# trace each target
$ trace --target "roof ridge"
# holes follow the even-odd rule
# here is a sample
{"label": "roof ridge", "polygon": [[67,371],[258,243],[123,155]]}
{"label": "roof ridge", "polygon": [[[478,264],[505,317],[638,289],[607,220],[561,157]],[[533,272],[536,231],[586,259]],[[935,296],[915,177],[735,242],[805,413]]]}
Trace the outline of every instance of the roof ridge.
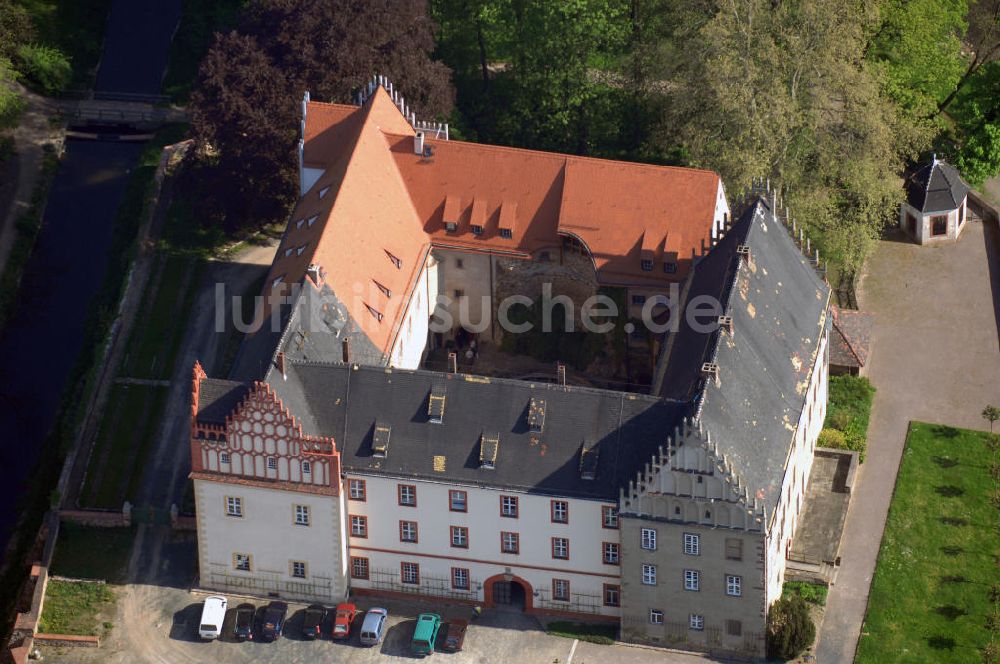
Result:
{"label": "roof ridge", "polygon": [[832,322],[834,327],[840,335],[848,349],[858,362],[859,366],[864,366],[864,363],[861,358],[856,349],[855,349],[850,337],[845,333],[840,324],[839,318],[840,312],[839,307],[837,314],[832,316]]}

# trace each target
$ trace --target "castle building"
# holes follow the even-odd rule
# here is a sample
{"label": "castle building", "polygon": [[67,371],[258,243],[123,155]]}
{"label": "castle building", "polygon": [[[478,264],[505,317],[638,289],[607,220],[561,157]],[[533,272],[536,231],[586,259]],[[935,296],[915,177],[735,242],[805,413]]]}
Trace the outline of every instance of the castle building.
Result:
{"label": "castle building", "polygon": [[931,161],[912,170],[905,179],[906,199],[900,206],[899,225],[916,243],[924,245],[957,240],[966,224],[968,215],[967,201],[969,188],[955,168],[933,155]]}
{"label": "castle building", "polygon": [[[248,337],[231,379],[210,378],[196,365],[192,382],[191,459],[197,510],[200,582],[204,588],[333,603],[349,593],[414,596],[439,601],[516,605],[531,613],[605,620],[620,625],[623,640],[763,656],[767,612],[781,590],[785,556],[796,528],[826,402],[829,288],[788,232],[767,195],[742,202],[733,220],[717,175],[702,171],[634,165],[449,141],[446,128],[417,122],[389,86],[372,84],[354,107],[305,102],[301,197],[264,289],[289,294],[270,303],[280,326]],[[442,283],[474,287],[457,272],[484,262],[476,281],[490,307],[497,292],[481,278],[502,269],[564,263],[567,255],[586,256],[601,283],[656,294],[677,283],[686,305],[715,300],[706,318],[688,317],[663,339],[652,391],[645,394],[418,368]],[[356,291],[354,280],[378,282],[375,294]]]}

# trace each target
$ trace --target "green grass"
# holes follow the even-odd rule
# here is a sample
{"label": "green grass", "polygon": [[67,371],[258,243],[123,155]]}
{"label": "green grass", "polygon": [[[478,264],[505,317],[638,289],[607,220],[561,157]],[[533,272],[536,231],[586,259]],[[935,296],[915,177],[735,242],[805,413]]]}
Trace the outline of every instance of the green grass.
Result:
{"label": "green grass", "polygon": [[238,12],[245,3],[244,0],[183,0],[181,22],[171,45],[167,70],[163,86],[163,93],[179,103],[186,103],[201,62],[211,45],[216,32],[224,31],[235,25]]}
{"label": "green grass", "polygon": [[70,58],[73,72],[69,87],[76,89],[89,89],[93,83],[102,48],[106,23],[112,0],[15,0],[31,15],[37,34],[37,42],[57,48]]}
{"label": "green grass", "polygon": [[100,635],[103,627],[97,616],[103,611],[111,608],[115,598],[113,591],[105,584],[90,582],[72,582],[53,580],[48,583],[42,617],[40,623],[40,631],[55,634],[84,635]]}
{"label": "green grass", "polygon": [[551,635],[565,637],[598,644],[607,645],[614,644],[617,630],[615,625],[591,623],[577,623],[565,621],[553,621],[546,626],[546,633]]}
{"label": "green grass", "polygon": [[807,602],[819,606],[825,606],[827,600],[828,586],[817,583],[798,581],[790,581],[783,584],[782,597],[797,595]]}
{"label": "green grass", "polygon": [[895,487],[856,659],[861,664],[883,664],[889,662],[982,662],[982,650],[991,639],[986,620],[999,609],[990,595],[991,585],[998,581],[997,562],[1000,551],[1000,520],[997,508],[990,504],[990,495],[997,488],[988,468],[996,453],[989,448],[985,433],[927,424],[911,424]]}
{"label": "green grass", "polygon": [[137,484],[134,478],[156,436],[169,388],[134,385],[116,384],[112,390],[105,408],[99,432],[94,447],[81,501],[85,506],[108,509],[120,509],[124,498],[133,497]]}
{"label": "green grass", "polygon": [[827,413],[824,428],[840,431],[844,436],[830,435],[821,435],[820,445],[838,447],[860,452],[860,461],[864,460],[870,416],[875,390],[867,378],[847,375],[830,377]]}
{"label": "green grass", "polygon": [[50,574],[72,578],[104,580],[110,583],[123,583],[132,548],[134,531],[129,528],[105,528],[91,527],[65,522],[61,525]]}

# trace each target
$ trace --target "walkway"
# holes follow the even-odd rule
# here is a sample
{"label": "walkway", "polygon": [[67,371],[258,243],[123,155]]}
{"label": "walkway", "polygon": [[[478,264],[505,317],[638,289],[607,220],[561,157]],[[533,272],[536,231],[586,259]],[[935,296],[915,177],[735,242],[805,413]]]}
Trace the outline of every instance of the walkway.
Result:
{"label": "walkway", "polygon": [[881,241],[873,254],[859,295],[862,308],[876,314],[870,377],[877,389],[870,426],[868,453],[855,485],[841,549],[842,563],[836,585],[832,587],[817,650],[818,664],[839,664],[853,661],[893,488],[909,421],[920,420],[978,429],[986,427],[979,413],[987,403],[1000,404],[1000,243],[996,227],[972,222],[957,244],[927,248],[893,240]]}

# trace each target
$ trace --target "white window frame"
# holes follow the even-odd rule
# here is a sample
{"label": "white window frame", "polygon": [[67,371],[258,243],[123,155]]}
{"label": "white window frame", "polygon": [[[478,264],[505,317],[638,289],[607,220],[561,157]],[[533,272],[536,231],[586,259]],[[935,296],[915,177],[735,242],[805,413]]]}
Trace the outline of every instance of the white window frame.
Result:
{"label": "white window frame", "polygon": [[554,537],[552,540],[552,555],[554,559],[565,560],[569,560],[569,539],[562,537]]}
{"label": "white window frame", "polygon": [[310,526],[310,510],[309,505],[295,504],[293,509],[294,511],[294,525]]}
{"label": "white window frame", "polygon": [[306,475],[311,474],[311,462],[305,459],[302,463],[302,473]]}
{"label": "white window frame", "polygon": [[642,585],[657,585],[657,569],[656,565],[650,564],[642,564]]}
{"label": "white window frame", "polygon": [[221,452],[220,455],[220,464],[227,465],[231,463],[231,457],[229,452]]}
{"label": "white window frame", "polygon": [[408,485],[400,484],[398,489],[399,505],[402,506],[409,506],[416,507],[416,487],[413,485]]}
{"label": "white window frame", "polygon": [[356,479],[349,479],[349,498],[353,500],[364,501],[366,500],[366,483],[364,480]]}
{"label": "white window frame", "polygon": [[226,515],[232,517],[239,518],[243,518],[243,508],[242,497],[234,496],[226,496],[225,500],[226,510]]}
{"label": "white window frame", "polygon": [[[466,568],[456,568],[452,568],[452,589],[468,590],[471,588],[470,571]],[[458,583],[459,577],[464,577],[464,583]]]}
{"label": "white window frame", "polygon": [[252,572],[252,555],[250,554],[237,552],[233,554],[234,571],[248,572]]}
{"label": "white window frame", "polygon": [[662,625],[664,621],[664,615],[662,610],[654,609],[650,609],[649,614],[649,620],[650,624],[658,625]]}
{"label": "white window frame", "polygon": [[519,518],[519,501],[517,496],[501,495],[501,516],[508,518]]}
{"label": "white window frame", "polygon": [[[410,585],[419,585],[420,581],[419,568],[419,564],[411,562],[403,561],[401,564],[401,582]],[[407,572],[408,567],[413,572],[412,576],[408,576]]]}
{"label": "white window frame", "polygon": [[277,470],[278,466],[277,459],[276,457],[271,456],[267,458],[266,466],[268,470]]}
{"label": "white window frame", "polygon": [[[501,533],[501,554],[514,555],[519,554],[519,534],[514,532],[505,531]],[[508,543],[514,544],[509,548]]]}
{"label": "white window frame", "polygon": [[646,550],[655,551],[657,548],[657,533],[655,529],[649,528],[641,528],[641,548]]}
{"label": "white window frame", "polygon": [[617,565],[620,564],[620,546],[618,543],[610,542],[604,542],[602,548],[602,559],[605,564],[613,564]]}
{"label": "white window frame", "polygon": [[[305,561],[291,561],[290,570],[291,572],[290,577],[304,579],[307,577],[307,567]],[[297,568],[301,568],[301,574],[297,573]]]}
{"label": "white window frame", "polygon": [[700,591],[700,572],[697,570],[684,569],[684,587],[686,591]]}
{"label": "white window frame", "polygon": [[726,592],[727,596],[739,597],[742,596],[742,577],[738,575],[732,575],[726,574]]}
{"label": "white window frame", "polygon": [[699,614],[689,614],[689,629],[696,631],[704,631],[704,616]]}
{"label": "white window frame", "polygon": [[458,548],[468,548],[468,528],[463,526],[450,526],[451,534],[451,546]]}
{"label": "white window frame", "polygon": [[[561,500],[554,500],[552,503],[552,513],[551,515],[553,523],[559,523],[568,524],[568,502]],[[558,515],[561,518],[557,518],[557,513]]]}
{"label": "white window frame", "polygon": [[[351,521],[350,528],[351,526],[351,536],[366,538],[367,536],[367,518],[362,515],[351,515],[350,519]],[[357,518],[357,529],[355,521]]]}
{"label": "white window frame", "polygon": [[693,533],[683,533],[683,551],[685,555],[689,555],[696,556],[700,555],[700,535]]}
{"label": "white window frame", "polygon": [[[449,490],[449,510],[456,512],[468,512],[468,494],[466,491],[458,490]],[[456,506],[461,505],[461,510]]]}
{"label": "white window frame", "polygon": [[400,541],[408,543],[417,543],[418,539],[418,527],[416,521],[400,520]]}
{"label": "white window frame", "polygon": [[[571,588],[569,580],[565,579],[553,579],[552,590],[553,588],[553,601],[557,601],[570,602],[570,588]],[[557,594],[557,586],[565,591]]]}

